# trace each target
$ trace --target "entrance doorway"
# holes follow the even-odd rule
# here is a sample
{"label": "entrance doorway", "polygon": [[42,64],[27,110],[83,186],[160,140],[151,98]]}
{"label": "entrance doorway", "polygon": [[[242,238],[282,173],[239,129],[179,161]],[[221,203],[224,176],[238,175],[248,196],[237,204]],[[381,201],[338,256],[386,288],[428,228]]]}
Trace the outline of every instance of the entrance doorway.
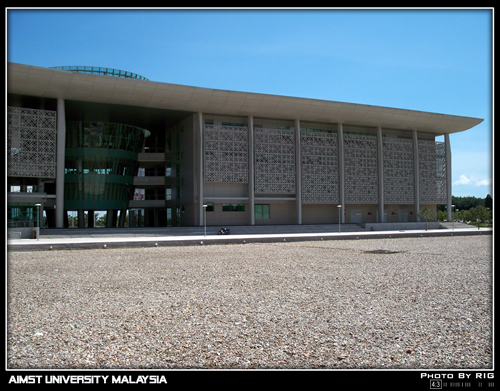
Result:
{"label": "entrance doorway", "polygon": [[360,224],[362,221],[362,210],[351,210],[351,219],[350,219],[352,224]]}

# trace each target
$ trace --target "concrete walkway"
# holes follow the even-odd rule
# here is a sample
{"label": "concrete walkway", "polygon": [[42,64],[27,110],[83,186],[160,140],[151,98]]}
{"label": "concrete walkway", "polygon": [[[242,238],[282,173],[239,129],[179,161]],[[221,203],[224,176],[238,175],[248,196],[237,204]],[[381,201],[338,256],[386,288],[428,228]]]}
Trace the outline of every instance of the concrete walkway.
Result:
{"label": "concrete walkway", "polygon": [[440,229],[427,230],[369,231],[355,224],[344,224],[339,228],[338,224],[308,225],[239,226],[229,226],[231,235],[216,235],[221,226],[206,228],[206,237],[204,227],[127,228],[56,229],[41,229],[39,240],[33,239],[8,239],[7,244],[8,251],[38,251],[64,249],[78,249],[101,248],[167,246],[221,244],[240,244],[254,242],[270,242],[332,240],[342,239],[348,240],[408,237],[467,235],[479,235],[492,234],[492,228],[482,228],[472,227],[465,224],[455,223],[452,229],[452,222],[442,225]]}

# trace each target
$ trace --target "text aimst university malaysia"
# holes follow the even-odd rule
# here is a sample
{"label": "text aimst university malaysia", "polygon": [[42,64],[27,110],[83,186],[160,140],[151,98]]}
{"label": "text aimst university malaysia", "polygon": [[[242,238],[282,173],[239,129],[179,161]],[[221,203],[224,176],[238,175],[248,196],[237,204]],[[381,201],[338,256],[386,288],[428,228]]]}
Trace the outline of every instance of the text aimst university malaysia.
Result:
{"label": "text aimst university malaysia", "polygon": [[[8,223],[14,225],[29,222],[51,228],[69,227],[69,216],[78,216],[77,227],[94,227],[96,212],[106,213],[106,227],[137,227],[194,226],[209,225],[312,224],[417,222],[419,209],[426,207],[436,211],[436,205],[447,205],[448,217],[451,221],[451,157],[450,134],[470,129],[483,121],[477,118],[351,103],[204,88],[151,81],[134,73],[108,68],[82,66],[40,67],[8,62],[7,77],[7,160]],[[444,142],[435,141],[437,136],[444,136]]]}

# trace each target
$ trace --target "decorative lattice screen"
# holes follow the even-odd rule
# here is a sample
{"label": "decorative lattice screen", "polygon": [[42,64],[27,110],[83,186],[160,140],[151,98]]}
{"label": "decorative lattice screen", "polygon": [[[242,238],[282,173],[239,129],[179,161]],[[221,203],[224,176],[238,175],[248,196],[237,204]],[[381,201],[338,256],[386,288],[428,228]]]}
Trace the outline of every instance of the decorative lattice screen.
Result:
{"label": "decorative lattice screen", "polygon": [[255,128],[254,136],[255,144],[255,193],[286,194],[295,193],[295,142],[294,131],[289,129],[281,129]]}
{"label": "decorative lattice screen", "polygon": [[211,125],[205,125],[204,140],[204,180],[207,182],[218,182],[241,183],[248,182],[248,128],[241,126],[233,126]]}
{"label": "decorative lattice screen", "polygon": [[432,204],[446,204],[447,200],[446,177],[446,167],[445,144],[442,142],[438,142],[423,140],[418,140],[418,147],[419,169],[419,196],[421,204],[429,203]]}
{"label": "decorative lattice screen", "polygon": [[[303,204],[322,203],[339,203],[338,146],[337,133],[333,131],[301,130],[301,141],[302,199]],[[295,194],[295,139],[294,130],[288,129],[254,128],[255,156],[255,192],[267,194]],[[243,126],[207,125],[204,134],[204,179],[208,182],[248,183],[248,128]],[[345,202],[349,204],[377,204],[379,200],[378,193],[377,136],[344,133]],[[384,204],[414,204],[413,142],[411,139],[383,137]],[[420,203],[446,203],[446,163],[444,143],[425,140],[418,140]],[[26,133],[25,140],[33,140],[33,133]],[[9,130],[14,120],[9,111]],[[52,151],[55,166],[55,142]],[[12,151],[13,141],[9,141],[9,151]],[[9,157],[11,161],[15,155],[11,152]],[[55,113],[53,113],[54,129],[55,133]],[[10,136],[9,140],[20,139]],[[54,141],[54,136],[46,142]]]}
{"label": "decorative lattice screen", "polygon": [[344,134],[344,157],[345,179],[345,202],[348,204],[374,204],[378,203],[378,182],[377,159],[377,138],[373,136]]}
{"label": "decorative lattice screen", "polygon": [[304,204],[321,203],[339,203],[339,198],[338,152],[338,137],[336,132],[318,131],[311,131],[301,130],[302,189],[302,201]]}
{"label": "decorative lattice screen", "polygon": [[7,114],[7,172],[8,176],[26,177],[34,177],[55,178],[56,174],[56,137],[57,133],[56,124],[56,112],[52,111],[31,109],[12,107],[8,107]]}
{"label": "decorative lattice screen", "polygon": [[383,159],[384,181],[384,203],[389,204],[414,204],[414,184],[413,161],[413,141],[410,139],[384,138],[383,143]]}

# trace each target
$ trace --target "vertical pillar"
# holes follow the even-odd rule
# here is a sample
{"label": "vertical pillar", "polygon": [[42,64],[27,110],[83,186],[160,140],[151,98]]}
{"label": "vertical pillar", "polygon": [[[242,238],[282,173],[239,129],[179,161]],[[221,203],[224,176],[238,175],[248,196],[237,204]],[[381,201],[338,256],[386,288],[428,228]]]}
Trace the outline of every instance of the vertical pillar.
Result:
{"label": "vertical pillar", "polygon": [[255,184],[254,186],[255,177],[254,172],[255,172],[254,149],[254,137],[253,120],[253,116],[249,116],[248,119],[248,182],[249,209],[250,213],[250,225],[255,225]]}
{"label": "vertical pillar", "polygon": [[113,226],[114,215],[114,211],[112,209],[108,209],[106,213],[106,220],[105,224],[106,228],[112,228]]}
{"label": "vertical pillar", "polygon": [[449,134],[444,134],[445,142],[445,146],[446,168],[446,186],[447,194],[446,192],[447,202],[447,221],[453,221],[452,210],[452,160],[451,149],[450,138]]}
{"label": "vertical pillar", "polygon": [[41,202],[38,210],[38,217],[37,215],[38,221],[38,227],[43,228],[44,226],[43,211],[44,213],[44,202]]}
{"label": "vertical pillar", "polygon": [[[119,227],[121,228],[125,227],[125,223],[126,217],[127,209],[122,209],[120,210]],[[89,222],[90,220],[90,210],[89,212]]]}
{"label": "vertical pillar", "polygon": [[296,179],[295,183],[296,197],[296,212],[297,224],[302,224],[302,192],[301,169],[301,162],[302,164],[301,155],[301,148],[300,125],[300,120],[296,119],[295,122],[295,161]]}
{"label": "vertical pillar", "polygon": [[78,209],[77,213],[78,219],[78,228],[85,228],[84,214],[84,210],[82,209]]}
{"label": "vertical pillar", "polygon": [[[38,227],[43,228],[44,226],[43,222],[44,222],[43,216],[44,208],[44,203],[43,201],[39,203],[42,204],[37,208],[39,208],[38,223]],[[41,178],[38,178],[37,191],[37,192],[42,193],[44,193],[45,192],[44,187],[44,183]]]}
{"label": "vertical pillar", "polygon": [[383,156],[383,148],[382,129],[379,125],[377,128],[377,147],[378,151],[377,155],[378,165],[378,197],[379,201],[378,208],[378,217],[379,215],[378,223],[383,222],[384,212],[384,179]]}
{"label": "vertical pillar", "polygon": [[203,168],[204,156],[204,142],[203,138],[204,133],[203,118],[202,112],[198,112],[198,175],[199,173],[198,181],[198,218],[199,226],[203,226],[204,223],[203,218],[203,207],[204,199],[203,201],[204,193],[203,187],[204,181],[204,172]]}
{"label": "vertical pillar", "polygon": [[95,224],[94,225],[95,215],[95,211],[93,210],[88,210],[88,228],[94,228]]}
{"label": "vertical pillar", "polygon": [[57,132],[56,155],[56,228],[64,228],[64,180],[65,158],[65,140],[66,132],[65,109],[65,100],[59,98],[57,101]]}
{"label": "vertical pillar", "polygon": [[344,145],[343,130],[343,126],[340,122],[338,125],[338,154],[339,160],[338,164],[339,174],[339,203],[342,207],[338,209],[340,214],[339,218],[341,224],[345,223],[345,188],[344,184],[345,180],[344,161]]}
{"label": "vertical pillar", "polygon": [[414,221],[419,221],[418,214],[420,208],[419,203],[419,169],[418,146],[418,140],[417,131],[413,129],[412,133],[413,139],[413,160],[414,182]]}
{"label": "vertical pillar", "polygon": [[132,209],[130,209],[129,212],[129,227],[131,227],[135,228],[136,226],[136,210]]}

